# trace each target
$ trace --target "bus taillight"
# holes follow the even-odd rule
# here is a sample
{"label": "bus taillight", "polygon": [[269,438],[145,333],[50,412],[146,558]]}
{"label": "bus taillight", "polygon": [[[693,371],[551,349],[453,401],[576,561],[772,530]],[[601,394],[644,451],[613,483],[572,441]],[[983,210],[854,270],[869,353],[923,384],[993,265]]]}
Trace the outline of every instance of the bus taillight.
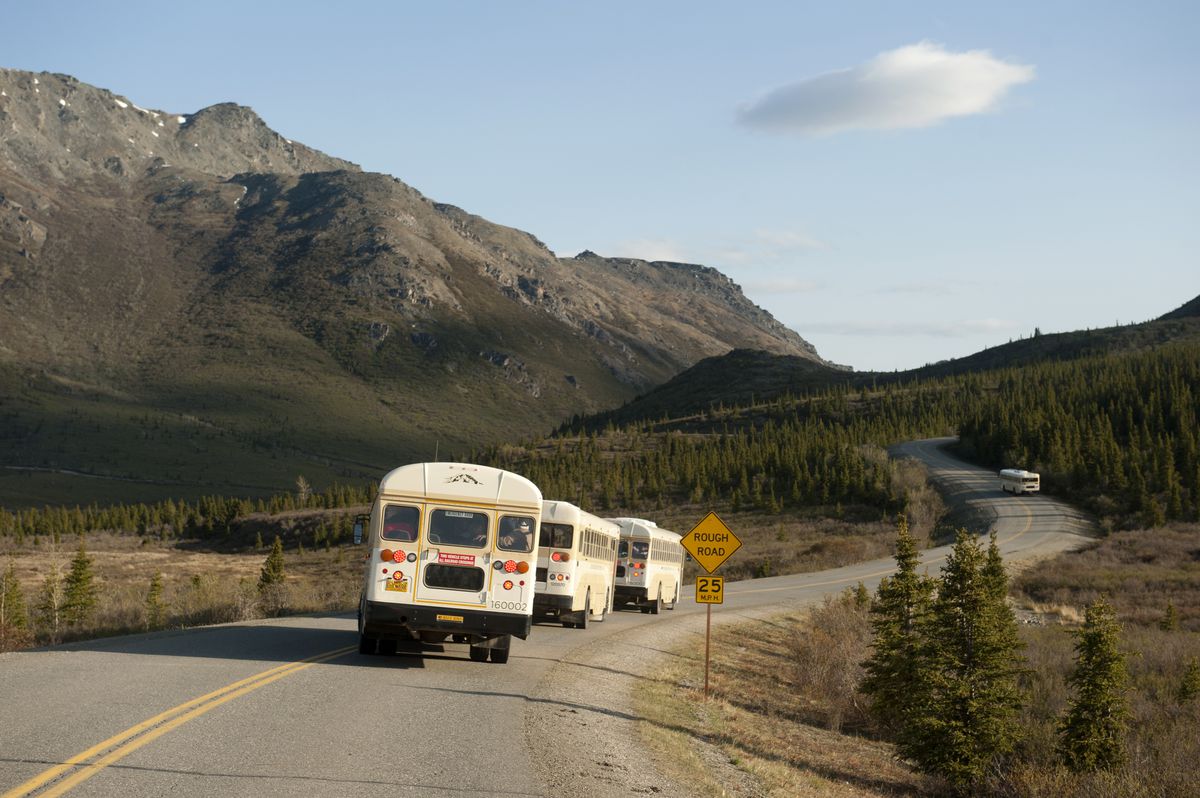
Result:
{"label": "bus taillight", "polygon": [[569,552],[556,552],[551,553],[551,560],[557,562],[566,562],[570,560],[570,556]]}
{"label": "bus taillight", "polygon": [[523,574],[528,572],[530,566],[529,566],[528,562],[521,561],[516,564],[516,568],[517,572]]}

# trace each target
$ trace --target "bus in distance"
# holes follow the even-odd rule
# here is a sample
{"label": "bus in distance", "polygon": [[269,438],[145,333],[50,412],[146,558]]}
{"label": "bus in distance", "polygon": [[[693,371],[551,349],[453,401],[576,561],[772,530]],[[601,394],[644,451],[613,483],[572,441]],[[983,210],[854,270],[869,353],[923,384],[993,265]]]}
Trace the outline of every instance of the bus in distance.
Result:
{"label": "bus in distance", "polygon": [[1040,492],[1040,477],[1038,473],[1030,472],[1020,469],[1004,469],[999,472],[1002,491],[1008,492],[1017,495]]}
{"label": "bus in distance", "polygon": [[610,518],[619,525],[621,534],[617,560],[615,592],[615,600],[618,605],[633,605],[644,613],[658,614],[662,608],[673,609],[679,600],[686,552],[680,542],[680,535],[658,527],[655,522],[636,518]]}
{"label": "bus in distance", "polygon": [[558,617],[564,627],[586,629],[590,620],[603,621],[613,607],[615,566],[620,533],[619,525],[587,512],[565,501],[544,501],[542,511],[534,597],[534,615]]}
{"label": "bus in distance", "polygon": [[542,509],[541,491],[529,480],[511,472],[480,465],[440,462],[413,464],[395,469],[384,476],[369,517],[361,517],[355,525],[355,543],[366,539],[369,546],[365,578],[358,614],[359,650],[362,654],[395,653],[397,642],[417,640],[427,643],[467,642],[471,660],[507,663],[512,637],[526,638],[531,630],[539,521]]}

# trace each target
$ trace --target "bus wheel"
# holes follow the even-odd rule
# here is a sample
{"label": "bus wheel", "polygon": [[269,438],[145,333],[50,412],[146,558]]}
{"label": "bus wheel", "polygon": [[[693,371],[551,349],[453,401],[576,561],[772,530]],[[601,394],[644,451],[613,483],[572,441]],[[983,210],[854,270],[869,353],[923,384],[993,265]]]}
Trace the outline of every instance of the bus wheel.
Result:
{"label": "bus wheel", "polygon": [[509,658],[510,648],[492,648],[490,651],[490,658],[493,663],[500,664],[506,664]]}
{"label": "bus wheel", "polygon": [[378,640],[374,638],[364,635],[360,635],[358,649],[360,654],[367,655],[373,655],[377,653]]}
{"label": "bus wheel", "polygon": [[675,590],[672,601],[665,607],[669,610],[674,610],[677,604],[679,599],[680,587],[677,582]]}
{"label": "bus wheel", "polygon": [[486,662],[489,655],[489,649],[479,646],[470,646],[469,651],[470,659],[475,662]]}
{"label": "bus wheel", "polygon": [[591,613],[590,606],[590,588],[585,595],[585,606],[582,613],[581,620],[574,624],[575,628],[585,630],[588,628]]}
{"label": "bus wheel", "polygon": [[597,622],[605,622],[609,609],[610,605],[608,594],[606,592],[606,598],[599,617],[594,620]]}
{"label": "bus wheel", "polygon": [[663,606],[661,586],[660,584],[657,596],[654,602],[650,605],[649,610],[650,613],[656,615],[660,613]]}

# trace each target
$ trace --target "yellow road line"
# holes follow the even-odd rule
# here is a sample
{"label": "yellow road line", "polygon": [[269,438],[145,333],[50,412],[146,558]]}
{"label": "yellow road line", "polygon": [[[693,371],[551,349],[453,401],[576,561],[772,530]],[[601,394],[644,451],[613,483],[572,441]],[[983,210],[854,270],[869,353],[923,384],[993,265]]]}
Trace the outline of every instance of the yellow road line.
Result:
{"label": "yellow road line", "polygon": [[[353,651],[355,647],[347,647],[275,667],[230,684],[167,710],[103,741],[1,795],[0,798],[18,798],[29,795],[73,768],[82,765],[82,769],[63,780],[40,795],[45,796],[58,796],[154,739],[228,701],[311,666]],[[114,746],[120,746],[95,762],[85,764],[89,760]]]}

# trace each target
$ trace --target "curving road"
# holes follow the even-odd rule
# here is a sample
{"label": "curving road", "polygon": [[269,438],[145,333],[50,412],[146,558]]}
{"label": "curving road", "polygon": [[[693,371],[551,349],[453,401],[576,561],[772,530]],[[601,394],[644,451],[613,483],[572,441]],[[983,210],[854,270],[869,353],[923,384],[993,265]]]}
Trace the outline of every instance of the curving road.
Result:
{"label": "curving road", "polygon": [[[529,641],[515,641],[508,665],[469,662],[464,646],[427,647],[422,653],[370,658],[358,654],[352,615],[287,618],[111,639],[0,655],[0,798],[30,795],[124,796],[205,795],[238,796],[544,796],[629,795],[631,791],[686,796],[687,789],[660,776],[636,751],[638,717],[629,700],[630,684],[655,666],[645,652],[703,628],[703,609],[688,600],[661,616],[621,612],[585,631],[538,624]],[[995,475],[955,460],[940,449],[946,439],[905,444],[897,453],[925,461],[952,501],[994,514],[1002,550],[1009,561],[1045,556],[1081,545],[1088,527],[1081,515],[1045,496],[1013,497],[1000,493]],[[893,567],[890,559],[827,571],[728,584],[725,604],[714,609],[714,622],[759,616],[818,599],[860,581],[871,587]],[[922,554],[933,572],[949,550],[944,546]]]}

